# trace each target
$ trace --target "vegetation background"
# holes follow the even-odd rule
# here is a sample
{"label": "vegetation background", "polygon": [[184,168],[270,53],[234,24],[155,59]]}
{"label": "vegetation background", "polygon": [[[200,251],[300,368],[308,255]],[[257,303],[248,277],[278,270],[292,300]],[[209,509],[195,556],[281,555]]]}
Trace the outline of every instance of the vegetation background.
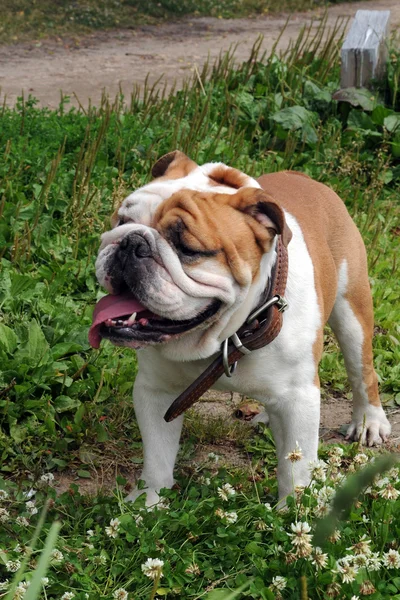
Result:
{"label": "vegetation background", "polygon": [[[353,90],[342,103],[333,98],[339,86],[339,41],[332,36],[324,39],[323,26],[313,35],[305,31],[283,56],[261,56],[256,45],[248,61],[235,69],[231,55],[224,56],[214,65],[206,64],[202,72],[176,93],[147,87],[128,101],[121,96],[86,110],[69,109],[67,97],[55,111],[37,108],[35,98],[21,98],[15,107],[2,106],[0,117],[0,247],[1,265],[0,288],[0,502],[0,575],[5,596],[9,584],[4,581],[18,570],[22,555],[28,556],[24,580],[31,581],[46,534],[55,518],[63,522],[58,546],[62,555],[51,559],[48,585],[41,590],[42,598],[134,598],[177,597],[217,599],[229,589],[242,588],[232,597],[263,598],[335,597],[327,592],[349,599],[359,594],[367,580],[373,585],[372,598],[399,598],[400,564],[388,568],[390,550],[397,551],[400,531],[397,471],[393,471],[385,483],[376,482],[361,502],[355,502],[336,542],[327,540],[327,558],[323,569],[312,563],[313,554],[292,557],[291,524],[303,520],[311,523],[322,514],[318,491],[338,486],[338,473],[356,469],[369,458],[356,445],[344,449],[335,462],[331,450],[322,447],[324,477],[315,475],[315,486],[289,503],[288,513],[270,512],[264,501],[275,502],[276,492],[274,446],[267,429],[258,435],[227,422],[203,419],[192,411],[186,421],[178,478],[182,491],[166,491],[169,510],[141,511],[141,503],[129,508],[122,501],[126,479],[119,473],[117,487],[112,498],[82,496],[75,485],[57,498],[47,473],[73,466],[78,477],[84,480],[111,460],[118,467],[141,462],[141,447],[130,398],[135,372],[134,354],[105,344],[98,352],[88,348],[87,333],[94,304],[101,294],[93,273],[99,238],[114,207],[134,188],[146,182],[155,159],[173,148],[180,148],[200,163],[220,159],[253,175],[287,168],[298,169],[333,187],[344,200],[367,242],[377,330],[373,347],[384,401],[394,409],[400,404],[399,281],[398,263],[400,156],[399,51],[391,48],[387,79],[373,92]],[[321,377],[325,392],[350,396],[343,366],[333,337],[328,332],[321,368]],[[194,460],[195,445],[207,438],[216,443],[226,437],[247,456],[252,455],[253,465],[219,465],[214,455]],[[379,560],[378,570],[369,562],[354,567],[354,576],[344,576],[337,563],[364,534]],[[164,560],[163,580],[149,581],[140,566],[150,557]],[[33,555],[27,548],[46,496],[52,499]],[[225,499],[219,490],[228,483],[235,491]],[[283,588],[277,587],[276,576],[286,579]]]}

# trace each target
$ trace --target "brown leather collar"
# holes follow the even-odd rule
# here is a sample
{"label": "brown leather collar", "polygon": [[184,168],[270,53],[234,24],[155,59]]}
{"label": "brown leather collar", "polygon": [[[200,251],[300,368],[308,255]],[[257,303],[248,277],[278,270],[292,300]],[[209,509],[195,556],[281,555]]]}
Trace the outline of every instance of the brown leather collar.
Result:
{"label": "brown leather collar", "polygon": [[169,422],[173,420],[194,404],[221,376],[224,372],[229,377],[233,374],[237,361],[246,354],[263,347],[272,342],[278,335],[282,326],[283,318],[282,312],[287,308],[287,304],[283,297],[286,287],[288,268],[288,255],[286,246],[282,242],[281,236],[278,236],[277,249],[277,259],[272,271],[268,286],[258,306],[250,315],[247,320],[237,332],[223,343],[221,352],[217,357],[197,379],[171,404],[164,417],[165,421]]}

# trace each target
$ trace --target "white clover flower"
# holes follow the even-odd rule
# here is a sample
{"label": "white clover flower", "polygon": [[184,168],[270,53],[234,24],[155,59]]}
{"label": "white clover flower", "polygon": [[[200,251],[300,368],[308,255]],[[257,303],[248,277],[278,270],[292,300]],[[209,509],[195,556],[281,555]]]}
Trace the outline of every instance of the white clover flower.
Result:
{"label": "white clover flower", "polygon": [[328,466],[326,462],[322,460],[318,460],[316,461],[310,461],[309,465],[311,477],[313,479],[320,482],[326,482],[326,473]]}
{"label": "white clover flower", "polygon": [[322,486],[318,492],[317,497],[322,501],[327,502],[331,502],[334,498],[336,494],[336,490],[333,487],[329,486]]}
{"label": "white clover flower", "polygon": [[140,526],[143,522],[143,517],[140,515],[136,515],[135,517],[134,515],[135,522],[137,526]]}
{"label": "white clover flower", "polygon": [[381,488],[385,487],[389,484],[389,480],[388,477],[384,477],[382,478],[378,478],[375,482],[375,486],[379,488]]}
{"label": "white clover flower", "polygon": [[311,531],[311,528],[307,522],[297,522],[291,524],[291,528],[293,533],[288,533],[288,534],[295,549],[295,553],[297,557],[307,557],[311,554],[312,550],[311,542],[312,536],[309,532]]}
{"label": "white clover flower", "polygon": [[16,561],[9,560],[11,561],[7,561],[5,565],[7,570],[7,571],[12,572],[12,573],[17,572],[21,565],[21,562],[18,560],[14,560]]}
{"label": "white clover flower", "polygon": [[363,523],[365,523],[365,524],[370,522],[370,518],[368,517],[367,516],[367,515],[363,513],[361,516],[362,518]]}
{"label": "white clover flower", "polygon": [[53,482],[54,480],[54,475],[51,473],[45,473],[47,474],[43,474],[40,478],[40,481],[43,483],[49,484]]}
{"label": "white clover flower", "polygon": [[328,562],[328,555],[325,553],[323,553],[321,548],[319,547],[315,547],[310,558],[309,556],[308,560],[316,567],[317,570],[319,570],[326,567]]}
{"label": "white clover flower", "polygon": [[382,559],[383,564],[389,569],[399,569],[400,567],[400,555],[398,551],[391,548],[388,552],[383,554]]}
{"label": "white clover flower", "polygon": [[163,576],[162,569],[164,563],[161,559],[156,559],[148,558],[145,563],[141,565],[141,569],[144,574],[148,577],[154,580],[158,578]]}
{"label": "white clover flower", "polygon": [[23,516],[18,516],[16,519],[16,523],[21,526],[25,527],[29,526],[29,520]]}
{"label": "white clover flower", "polygon": [[192,563],[185,569],[185,573],[197,575],[200,575],[201,572],[199,567],[197,563]]}
{"label": "white clover flower", "polygon": [[107,557],[103,554],[99,554],[101,555],[95,556],[92,559],[92,561],[97,565],[105,565],[107,562]]}
{"label": "white clover flower", "polygon": [[360,554],[356,554],[353,558],[353,563],[358,569],[369,566],[368,565],[368,557],[364,554],[358,553]]}
{"label": "white clover flower", "polygon": [[219,455],[215,454],[214,452],[210,452],[208,455],[208,459],[216,463],[219,461]]}
{"label": "white clover flower", "polygon": [[339,446],[332,446],[329,450],[328,454],[330,455],[328,456],[339,456],[339,457],[343,456],[344,452],[344,450]]}
{"label": "white clover flower", "polygon": [[49,578],[47,577],[42,577],[41,580],[42,585],[45,587],[49,584]]}
{"label": "white clover flower", "polygon": [[107,536],[113,538],[117,538],[119,529],[120,522],[118,518],[111,519],[110,524],[110,525],[105,528],[105,532]]}
{"label": "white clover flower", "polygon": [[217,489],[218,496],[224,501],[228,501],[228,499],[236,494],[236,492],[233,486],[228,483],[227,483]]}
{"label": "white clover flower", "polygon": [[7,579],[5,580],[0,582],[0,591],[6,590],[8,588],[9,584],[9,580]]}
{"label": "white clover flower", "polygon": [[375,552],[370,554],[367,558],[367,569],[372,572],[373,571],[379,571],[382,565],[382,562],[378,552]]}
{"label": "white clover flower", "polygon": [[203,475],[199,477],[199,483],[209,486],[211,483],[211,479],[208,477],[204,477]]}
{"label": "white clover flower", "polygon": [[264,503],[264,507],[269,511],[272,511],[272,507],[270,503]]}
{"label": "white clover flower", "polygon": [[31,582],[27,581],[25,582],[20,582],[16,588],[13,596],[13,600],[20,600],[24,597],[27,590]]}
{"label": "white clover flower", "polygon": [[288,460],[293,463],[299,461],[303,458],[303,454],[301,449],[298,443],[298,441],[296,441],[295,446],[296,447],[285,456],[285,459]]}
{"label": "white clover flower", "polygon": [[232,524],[236,522],[238,518],[238,516],[236,512],[232,511],[226,511],[224,515],[224,517],[229,524]]}
{"label": "white clover flower", "polygon": [[10,519],[10,515],[8,511],[4,508],[1,508],[0,506],[0,521],[1,523],[5,523]]}
{"label": "white clover flower", "polygon": [[287,584],[287,580],[285,577],[281,576],[275,576],[277,577],[273,577],[272,582],[269,587],[272,591],[277,592],[281,591],[285,589]]}
{"label": "white clover flower", "polygon": [[127,600],[128,598],[128,592],[126,592],[126,590],[122,588],[119,588],[113,592],[113,598],[117,600]]}
{"label": "white clover flower", "polygon": [[357,465],[364,465],[369,462],[369,457],[364,453],[359,453],[355,455],[353,459],[353,463]]}
{"label": "white clover flower", "polygon": [[355,595],[354,594],[351,598],[351,600],[360,600],[360,597]]}
{"label": "white clover flower", "polygon": [[72,600],[75,596],[76,595],[72,592],[65,592],[61,597],[61,599],[59,600]]}
{"label": "white clover flower", "polygon": [[288,533],[289,537],[294,538],[293,544],[296,545],[298,544],[298,540],[305,536],[307,537],[308,542],[312,536],[308,534],[311,530],[310,525],[306,522],[297,522],[291,524],[291,528],[293,533]]}
{"label": "white clover flower", "polygon": [[8,498],[9,494],[4,490],[0,489],[0,500],[4,500]]}
{"label": "white clover flower", "polygon": [[376,589],[370,580],[366,580],[360,584],[360,591],[361,595],[365,596],[368,595],[373,595],[376,590]]}
{"label": "white clover flower", "polygon": [[355,554],[359,554],[370,555],[372,551],[370,547],[371,541],[372,540],[367,539],[367,538],[366,534],[363,534],[359,541],[347,549],[348,550],[352,550]]}
{"label": "white clover flower", "polygon": [[330,449],[328,453],[329,456],[328,463],[331,467],[337,467],[341,466],[342,459],[343,453],[343,449],[337,446],[338,447],[335,446]]}
{"label": "white clover flower", "polygon": [[[397,467],[393,467],[388,471],[387,472],[387,476],[391,479],[392,479],[396,482],[400,481],[399,480],[399,468]],[[0,492],[1,494],[1,489]],[[1,499],[1,495],[0,497]]]}
{"label": "white clover flower", "polygon": [[335,529],[329,538],[329,540],[331,543],[335,543],[339,541],[341,538],[341,533],[339,530]]}
{"label": "white clover flower", "polygon": [[51,553],[51,560],[53,564],[56,564],[61,562],[64,558],[64,556],[62,552],[57,549],[54,549]]}
{"label": "white clover flower", "polygon": [[336,572],[340,574],[342,579],[342,583],[350,583],[355,580],[357,574],[359,569],[353,562],[354,556],[346,556],[336,561]]}
{"label": "white clover flower", "polygon": [[90,538],[94,536],[95,535],[94,530],[90,529],[88,530],[87,530],[86,534],[87,538]]}
{"label": "white clover flower", "polygon": [[31,514],[29,515],[34,515],[38,513],[38,509],[36,507],[34,502],[33,501],[29,501],[25,504],[27,511]]}
{"label": "white clover flower", "polygon": [[388,483],[387,485],[379,490],[378,494],[385,499],[390,500],[395,500],[399,497],[400,493],[396,488],[394,488],[392,484]]}

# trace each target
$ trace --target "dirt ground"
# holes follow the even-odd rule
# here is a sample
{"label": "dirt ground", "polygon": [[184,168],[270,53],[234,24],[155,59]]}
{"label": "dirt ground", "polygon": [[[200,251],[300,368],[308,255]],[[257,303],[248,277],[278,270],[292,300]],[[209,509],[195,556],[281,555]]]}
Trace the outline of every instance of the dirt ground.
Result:
{"label": "dirt ground", "polygon": [[[134,464],[128,456],[122,456],[120,452],[111,453],[110,456],[101,456],[101,449],[97,453],[97,458],[90,471],[92,477],[84,479],[78,477],[77,472],[80,467],[63,472],[56,476],[56,488],[59,493],[67,491],[71,483],[78,484],[81,494],[110,493],[115,489],[116,476],[121,475],[130,483],[140,476],[141,464]],[[232,438],[217,444],[205,443],[198,444],[190,458],[180,457],[177,464],[177,470],[190,473],[196,465],[206,462],[208,454],[212,452],[219,456],[218,466],[225,466],[229,468],[238,468],[248,471],[250,478],[254,471],[251,456],[235,444]],[[324,392],[321,407],[320,440],[326,443],[345,443],[346,426],[351,422],[352,403],[346,398],[331,395]],[[201,419],[221,420],[225,423],[236,423],[242,427],[254,427],[250,422],[238,422],[235,416],[237,408],[243,406],[247,401],[242,399],[239,394],[234,394],[209,391],[191,410],[201,415]],[[385,444],[385,448],[394,452],[400,452],[400,408],[395,409],[391,408],[387,410],[387,415],[392,426],[392,434],[389,442]],[[125,491],[131,491],[129,483]]]}
{"label": "dirt ground", "polygon": [[[264,36],[262,50],[271,50],[288,18],[287,13],[249,19],[223,20],[215,18],[188,19],[177,22],[144,27],[134,30],[121,30],[97,33],[80,39],[55,39],[0,47],[0,74],[1,100],[13,105],[23,90],[25,97],[31,94],[40,100],[41,105],[53,108],[59,105],[60,91],[71,96],[71,104],[77,106],[79,100],[85,108],[90,98],[94,104],[98,104],[103,89],[113,98],[120,86],[127,97],[136,84],[142,85],[148,73],[150,83],[156,82],[160,77],[171,85],[175,80],[178,85],[198,67],[199,71],[209,56],[213,60],[222,52],[237,44],[236,59],[238,63],[248,58],[251,47],[260,34]],[[338,18],[352,18],[358,9],[391,10],[391,27],[394,32],[400,25],[400,0],[375,0],[339,4],[329,8],[327,18],[328,27],[333,27]],[[325,12],[321,9],[312,12],[292,14],[278,45],[279,50],[287,49],[289,41],[297,37],[302,27],[313,22],[316,28]]]}

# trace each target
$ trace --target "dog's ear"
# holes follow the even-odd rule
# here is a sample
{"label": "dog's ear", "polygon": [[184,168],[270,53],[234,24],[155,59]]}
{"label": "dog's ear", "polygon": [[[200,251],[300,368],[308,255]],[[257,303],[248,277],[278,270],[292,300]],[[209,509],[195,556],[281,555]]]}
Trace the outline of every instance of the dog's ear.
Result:
{"label": "dog's ear", "polygon": [[284,211],[267,193],[260,189],[246,188],[234,195],[237,197],[237,208],[243,212],[253,217],[270,232],[272,236],[281,235],[283,244],[287,247],[292,237],[292,232],[286,222]]}
{"label": "dog's ear", "polygon": [[187,175],[193,170],[199,166],[182,152],[178,150],[175,150],[161,157],[154,165],[151,172],[154,178],[165,177],[169,179],[178,179]]}
{"label": "dog's ear", "polygon": [[210,178],[212,182],[218,185],[222,185],[230,187],[237,189],[244,187],[248,184],[249,177],[237,169],[230,167],[221,163],[214,165],[210,165],[211,167],[207,172],[208,177]]}

